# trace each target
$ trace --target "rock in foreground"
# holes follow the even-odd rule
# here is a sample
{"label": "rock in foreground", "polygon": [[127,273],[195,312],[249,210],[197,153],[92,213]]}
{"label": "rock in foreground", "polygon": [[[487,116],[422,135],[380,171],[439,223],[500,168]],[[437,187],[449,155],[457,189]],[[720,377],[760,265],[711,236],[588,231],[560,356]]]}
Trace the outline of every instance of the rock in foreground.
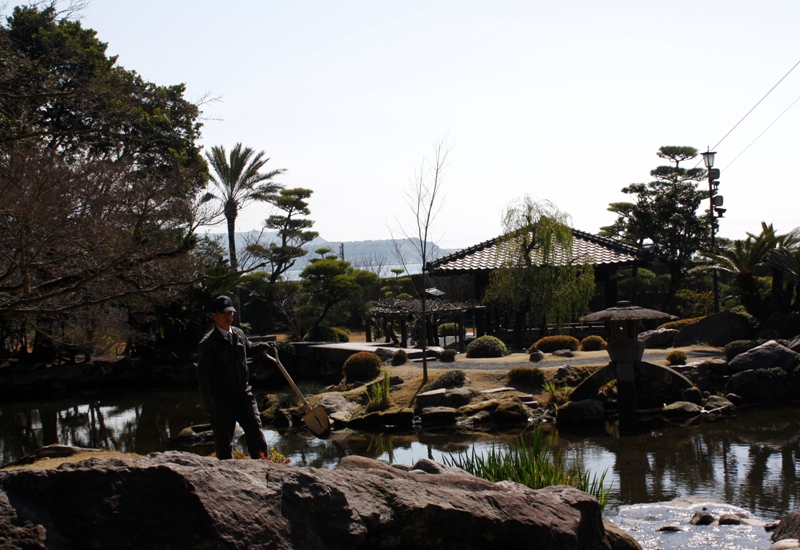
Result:
{"label": "rock in foreground", "polygon": [[0,471],[0,545],[4,548],[232,548],[339,549],[361,548],[474,549],[486,548],[545,549],[609,549],[599,505],[593,497],[572,488],[560,486],[535,491],[509,482],[492,483],[428,460],[421,460],[410,471],[358,456],[344,457],[335,470],[293,467],[252,460],[220,461],[187,453],[171,452],[154,454],[145,459],[93,459],[52,470],[26,470]]}

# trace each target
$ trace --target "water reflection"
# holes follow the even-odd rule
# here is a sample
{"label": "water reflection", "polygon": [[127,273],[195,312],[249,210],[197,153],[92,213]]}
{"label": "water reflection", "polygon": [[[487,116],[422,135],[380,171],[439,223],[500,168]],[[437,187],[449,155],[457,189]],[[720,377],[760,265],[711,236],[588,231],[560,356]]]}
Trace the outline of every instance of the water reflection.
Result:
{"label": "water reflection", "polygon": [[[606,472],[606,482],[612,485],[610,505],[663,502],[682,496],[698,496],[718,499],[745,509],[762,518],[775,519],[800,506],[800,417],[795,409],[750,411],[735,419],[689,427],[677,427],[636,436],[617,438],[606,435],[579,436],[563,434],[556,439],[564,455],[597,473]],[[201,454],[210,454],[212,447],[183,448],[173,441],[183,427],[208,422],[196,391],[85,397],[46,403],[19,403],[0,407],[0,461],[3,465],[35,452],[41,446],[58,443],[146,454],[152,452],[178,449]],[[344,455],[359,455],[394,463],[411,464],[423,457],[441,461],[444,455],[506,446],[519,434],[454,433],[446,430],[398,434],[363,434],[335,431],[327,441],[299,434],[281,434],[267,429],[267,441],[295,465],[333,468]]]}

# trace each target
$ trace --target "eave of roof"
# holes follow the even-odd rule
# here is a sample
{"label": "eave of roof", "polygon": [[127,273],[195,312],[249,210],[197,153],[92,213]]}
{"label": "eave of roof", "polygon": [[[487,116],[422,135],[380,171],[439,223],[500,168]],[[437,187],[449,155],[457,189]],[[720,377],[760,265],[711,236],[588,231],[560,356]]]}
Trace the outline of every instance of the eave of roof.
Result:
{"label": "eave of roof", "polygon": [[[620,265],[630,264],[643,260],[643,252],[640,248],[578,230],[572,229],[574,240],[572,257],[567,259],[562,251],[560,258],[557,253],[557,265],[565,265],[569,262],[573,264],[575,260],[584,261],[593,265],[613,264]],[[428,264],[428,271],[432,273],[446,273],[488,271],[500,268],[504,265],[504,260],[498,252],[498,244],[504,237],[500,236],[483,242],[433,261]]]}

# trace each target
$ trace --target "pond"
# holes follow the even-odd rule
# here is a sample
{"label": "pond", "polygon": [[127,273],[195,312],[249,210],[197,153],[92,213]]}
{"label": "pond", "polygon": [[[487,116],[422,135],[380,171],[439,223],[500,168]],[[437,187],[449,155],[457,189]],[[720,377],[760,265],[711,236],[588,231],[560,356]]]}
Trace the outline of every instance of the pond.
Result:
{"label": "pond", "polygon": [[[666,514],[659,526],[677,515],[648,505],[685,497],[721,501],[766,521],[774,521],[800,506],[800,416],[796,408],[747,410],[735,418],[707,422],[697,426],[676,426],[632,436],[558,434],[550,427],[563,454],[597,474],[606,473],[605,482],[611,486],[608,514],[623,513],[622,520],[630,520],[638,514]],[[45,445],[57,443],[146,454],[155,451],[180,450],[206,455],[212,451],[211,447],[185,448],[173,441],[182,428],[208,422],[197,391],[176,391],[76,397],[58,401],[10,404],[0,407],[0,462],[5,465],[31,453]],[[392,463],[412,464],[423,456],[439,461],[449,454],[507,447],[520,432],[495,434],[449,430],[431,430],[394,434],[369,434],[335,431],[328,440],[319,440],[303,433],[283,434],[265,428],[268,444],[290,459],[292,465],[333,468],[344,455],[361,455]],[[694,548],[688,542],[674,547],[661,541],[659,547]],[[762,532],[760,540],[768,540]]]}

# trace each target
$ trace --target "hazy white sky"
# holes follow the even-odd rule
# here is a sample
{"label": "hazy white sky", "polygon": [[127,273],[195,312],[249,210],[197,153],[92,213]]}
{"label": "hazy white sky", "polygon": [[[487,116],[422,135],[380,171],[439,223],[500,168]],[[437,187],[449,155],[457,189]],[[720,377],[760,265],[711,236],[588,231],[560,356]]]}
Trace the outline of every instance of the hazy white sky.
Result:
{"label": "hazy white sky", "polygon": [[[402,196],[433,141],[446,134],[452,146],[444,189],[447,195],[433,235],[443,247],[462,248],[499,235],[501,213],[510,201],[524,194],[551,201],[572,216],[574,228],[592,232],[614,221],[607,204],[628,198],[619,191],[629,183],[650,181],[649,171],[662,162],[655,154],[660,145],[691,145],[703,151],[714,146],[800,59],[800,3],[795,0],[631,1],[346,1],[92,0],[82,14],[84,25],[95,29],[120,64],[159,84],[186,83],[190,100],[208,93],[221,99],[204,107],[203,144],[230,147],[239,141],[272,157],[268,167],[289,169],[279,180],[287,186],[313,188],[310,206],[316,229],[330,241],[388,238],[393,217],[409,223],[413,220]],[[758,230],[763,219],[784,232],[799,226],[797,158],[800,105],[791,108],[751,146],[752,142],[800,96],[800,66],[716,148],[727,215],[721,222],[721,235],[736,239]],[[270,212],[261,204],[241,214],[238,229],[257,229]]]}

